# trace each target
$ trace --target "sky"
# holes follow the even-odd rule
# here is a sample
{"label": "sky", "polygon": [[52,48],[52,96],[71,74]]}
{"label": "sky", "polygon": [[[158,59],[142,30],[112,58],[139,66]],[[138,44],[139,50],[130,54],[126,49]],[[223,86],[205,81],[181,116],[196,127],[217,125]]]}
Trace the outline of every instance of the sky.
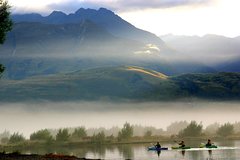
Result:
{"label": "sky", "polygon": [[54,10],[60,10],[66,13],[72,13],[81,7],[97,9],[103,7],[111,10],[129,22],[137,27],[151,32],[157,35],[163,35],[171,33],[177,35],[195,35],[202,36],[208,34],[213,34],[222,35],[228,37],[235,37],[240,35],[240,21],[237,19],[240,14],[240,0],[20,0],[8,0],[12,8],[13,13],[28,13],[37,12],[46,15],[50,14]]}

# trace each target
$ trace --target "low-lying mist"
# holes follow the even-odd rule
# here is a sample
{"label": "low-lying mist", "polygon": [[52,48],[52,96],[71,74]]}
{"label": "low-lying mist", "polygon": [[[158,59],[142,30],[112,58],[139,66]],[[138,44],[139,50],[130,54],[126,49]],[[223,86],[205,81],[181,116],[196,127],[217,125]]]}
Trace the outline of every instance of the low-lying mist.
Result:
{"label": "low-lying mist", "polygon": [[6,130],[10,131],[11,133],[16,132],[22,133],[26,136],[28,136],[35,131],[46,128],[59,128],[85,126],[87,128],[95,127],[96,128],[101,127],[110,128],[114,126],[122,127],[125,122],[145,126],[153,126],[157,128],[162,128],[165,130],[167,126],[171,124],[172,122],[185,120],[189,122],[193,120],[203,124],[204,127],[215,122],[223,123],[240,121],[239,110],[240,112],[240,102],[229,102],[185,101],[177,102],[159,102],[137,103],[123,103],[101,102],[74,102],[58,103],[52,102],[6,103],[0,104],[0,133]]}

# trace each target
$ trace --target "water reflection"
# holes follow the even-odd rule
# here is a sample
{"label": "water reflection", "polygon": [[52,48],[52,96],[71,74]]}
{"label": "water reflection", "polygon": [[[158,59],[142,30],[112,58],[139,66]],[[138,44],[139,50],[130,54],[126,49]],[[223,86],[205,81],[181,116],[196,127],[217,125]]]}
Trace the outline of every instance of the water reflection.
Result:
{"label": "water reflection", "polygon": [[212,155],[212,150],[208,150],[209,158],[208,156],[207,160],[213,160]]}
{"label": "water reflection", "polygon": [[134,157],[133,147],[130,145],[121,145],[117,147],[120,154],[120,156],[121,154],[123,158],[126,159],[130,159]]}
{"label": "water reflection", "polygon": [[[165,160],[212,160],[223,159],[240,160],[240,153],[238,149],[222,149],[224,150],[219,149],[215,150],[216,149],[210,150],[178,150],[158,151],[160,152],[152,151],[147,150],[148,144],[128,144],[121,145],[79,145],[69,146],[57,147],[53,145],[30,148],[23,150],[18,150],[24,153],[45,154],[50,153],[54,153],[72,155],[82,158],[84,157],[92,159],[117,159],[121,160],[125,159],[129,159],[148,160],[148,159],[155,160],[160,160],[158,159]],[[235,141],[231,142],[219,142],[215,143],[219,146],[232,147],[240,147],[240,141]],[[171,146],[171,144],[164,144],[164,146]],[[195,142],[198,143],[200,142]]]}
{"label": "water reflection", "polygon": [[182,150],[181,153],[184,158],[185,155],[185,150]]}

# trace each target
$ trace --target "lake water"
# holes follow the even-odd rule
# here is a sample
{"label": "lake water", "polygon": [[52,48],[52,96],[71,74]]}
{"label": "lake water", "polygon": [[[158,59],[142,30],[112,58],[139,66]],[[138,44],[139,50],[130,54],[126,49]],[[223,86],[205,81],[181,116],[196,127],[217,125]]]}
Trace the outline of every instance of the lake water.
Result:
{"label": "lake water", "polygon": [[[158,156],[158,153],[154,151],[147,151],[147,147],[152,145],[150,144],[140,144],[118,145],[109,145],[81,147],[82,146],[71,148],[53,148],[49,149],[25,151],[25,152],[30,153],[36,153],[43,154],[52,152],[71,155],[74,155],[78,157],[95,158],[114,160],[132,159],[141,160],[240,160],[240,141],[231,141],[225,140],[227,141],[215,142],[216,145],[221,146],[217,149],[207,150],[209,149],[191,149],[183,151],[181,150],[172,150],[162,151]],[[197,146],[202,142],[194,142],[190,143],[186,141],[186,144],[193,146]],[[161,143],[162,146],[166,147],[170,147],[176,144],[172,143]]]}
{"label": "lake water", "polygon": [[[201,121],[204,127],[215,122],[219,122],[221,124],[228,122],[233,123],[240,120],[239,111],[240,111],[239,102],[214,102],[196,101],[186,102],[166,102],[162,103],[158,102],[134,103],[117,103],[97,102],[77,102],[55,103],[51,102],[31,103],[22,103],[0,104],[0,133],[7,129],[12,133],[16,132],[23,133],[28,139],[30,134],[38,130],[46,128],[59,128],[83,126],[87,128],[101,127],[108,128],[115,126],[122,127],[125,122],[129,122],[131,124],[140,124],[144,126],[152,126],[164,129],[173,122],[178,121],[187,120],[189,123],[192,119],[200,123]],[[173,150],[166,151],[162,151],[159,156],[156,152],[147,150],[147,147],[151,146],[151,144],[117,145],[87,146],[56,148],[47,146],[44,148],[39,148],[28,150],[19,150],[23,153],[33,153],[37,154],[58,153],[69,155],[74,155],[78,157],[109,159],[110,160],[134,159],[139,160],[160,160],[219,160],[240,160],[240,141],[224,141],[220,142],[215,142],[215,144],[223,148],[209,152],[208,150],[186,150],[185,152]],[[186,144],[190,146],[197,147],[201,142],[186,142]],[[177,145],[173,143],[161,143],[162,146],[169,147]]]}

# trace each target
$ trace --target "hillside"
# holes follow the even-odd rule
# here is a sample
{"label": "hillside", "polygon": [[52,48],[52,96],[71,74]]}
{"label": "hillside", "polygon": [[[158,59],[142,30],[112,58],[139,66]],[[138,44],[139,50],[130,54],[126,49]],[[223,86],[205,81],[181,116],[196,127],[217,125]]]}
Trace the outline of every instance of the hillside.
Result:
{"label": "hillside", "polygon": [[0,52],[3,57],[20,57],[18,58],[30,57],[34,58],[41,57],[49,57],[47,58],[56,57],[87,57],[89,58],[98,56],[99,57],[104,56],[108,57],[121,55],[131,57],[134,51],[140,50],[142,48],[143,44],[139,42],[116,37],[111,34],[101,27],[97,25],[90,21],[84,20],[80,22],[75,24],[48,24],[29,22],[25,22],[17,23],[13,26],[13,30],[9,33],[6,41],[3,46],[0,47]]}
{"label": "hillside", "polygon": [[186,59],[190,59],[200,61],[210,65],[217,64],[221,63],[222,64],[231,60],[235,59],[236,57],[240,58],[240,42],[237,37],[235,38],[230,38],[222,36],[216,35],[206,35],[201,37],[197,36],[179,36],[168,34],[170,35],[161,36],[161,38],[165,41],[168,46],[180,52],[182,56],[186,58]]}
{"label": "hillside", "polygon": [[47,100],[54,101],[97,100],[123,100],[152,101],[150,100],[158,101],[173,100],[191,97],[209,99],[240,99],[240,87],[239,83],[240,79],[240,74],[236,73],[197,74],[189,74],[178,76],[170,77],[152,70],[134,66],[127,66],[125,67],[113,67],[89,69],[69,73],[45,76],[43,77],[34,77],[23,80],[1,80],[0,88],[0,92],[5,94],[0,94],[0,100],[8,102],[11,101]]}

